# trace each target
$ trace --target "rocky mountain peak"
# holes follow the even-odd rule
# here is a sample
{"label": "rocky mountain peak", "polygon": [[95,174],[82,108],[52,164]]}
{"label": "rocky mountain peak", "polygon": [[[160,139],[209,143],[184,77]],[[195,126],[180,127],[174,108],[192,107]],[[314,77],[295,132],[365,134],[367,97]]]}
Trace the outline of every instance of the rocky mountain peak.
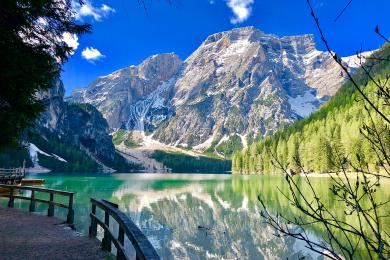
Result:
{"label": "rocky mountain peak", "polygon": [[177,71],[179,67],[182,63],[181,59],[174,53],[167,53],[165,54],[158,54],[151,56],[141,63],[138,67],[139,72],[139,76],[149,79],[152,79],[160,81],[166,81],[172,77]]}
{"label": "rocky mountain peak", "polygon": [[88,103],[92,104],[98,108],[103,114],[107,120],[111,128],[117,128],[129,126],[129,121],[134,112],[133,105],[140,101],[144,100],[152,93],[157,90],[160,85],[171,78],[177,73],[183,63],[175,53],[168,53],[166,54],[159,54],[151,56],[137,66],[130,66],[112,73],[106,76],[100,77],[87,86],[86,88],[73,91],[71,98],[73,102]]}
{"label": "rocky mountain peak", "polygon": [[236,146],[243,146],[255,139],[273,132],[283,125],[288,124],[299,118],[307,116],[318,108],[323,102],[336,93],[344,80],[340,75],[340,69],[328,53],[317,50],[313,35],[286,36],[281,37],[263,32],[254,27],[244,27],[210,35],[183,63],[174,53],[151,56],[139,65],[128,68],[92,82],[87,88],[73,94],[75,101],[82,95],[81,101],[94,104],[103,114],[111,128],[121,128],[144,131],[158,141],[167,145],[187,147],[200,150],[211,149],[221,156],[221,150],[217,147],[225,147],[232,139]]}
{"label": "rocky mountain peak", "polygon": [[243,39],[252,40],[264,35],[264,32],[263,32],[256,28],[252,26],[247,26],[249,27],[245,27],[237,28],[227,31],[216,33],[209,36],[205,40],[202,45],[207,45],[211,43],[214,43],[224,38],[225,40],[226,43],[228,41],[226,40],[235,41]]}

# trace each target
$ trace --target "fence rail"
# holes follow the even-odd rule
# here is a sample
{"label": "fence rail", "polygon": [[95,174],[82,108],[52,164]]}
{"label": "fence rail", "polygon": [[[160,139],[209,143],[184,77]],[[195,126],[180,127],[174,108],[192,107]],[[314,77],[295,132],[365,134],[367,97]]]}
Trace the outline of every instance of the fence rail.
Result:
{"label": "fence rail", "polygon": [[[54,210],[55,206],[63,208],[68,209],[68,211],[66,223],[73,226],[74,222],[74,215],[73,202],[74,192],[69,192],[51,189],[35,187],[28,186],[8,185],[4,184],[0,184],[0,188],[4,190],[0,193],[0,197],[9,198],[8,207],[13,208],[15,199],[27,200],[30,201],[29,210],[30,212],[34,212],[36,207],[36,202],[44,203],[49,205],[47,215],[50,217],[54,216]],[[54,201],[54,195],[59,195],[63,196],[68,197],[68,204],[59,203]],[[50,196],[49,200],[41,199],[36,197],[36,193],[46,193]],[[31,191],[31,196],[23,196],[18,194],[17,191]]]}
{"label": "fence rail", "polygon": [[20,183],[23,178],[24,178],[25,174],[25,160],[23,163],[23,167],[15,168],[0,168],[0,184],[7,184],[11,185]]}
{"label": "fence rail", "polygon": [[11,174],[9,173],[23,174],[24,172],[24,168],[0,168],[0,175]]}
{"label": "fence rail", "polygon": [[[90,215],[91,219],[91,224],[89,231],[90,236],[95,237],[97,236],[97,227],[98,225],[102,227],[104,231],[104,236],[102,240],[102,249],[111,252],[111,244],[113,243],[117,250],[117,259],[129,259],[125,251],[124,240],[125,236],[127,237],[134,247],[136,255],[136,259],[145,259],[149,260],[160,259],[154,248],[146,237],[132,221],[122,212],[118,209],[118,205],[105,200],[98,200],[91,197],[92,211]],[[119,227],[117,236],[110,229],[110,217],[112,217],[117,223]],[[101,220],[96,214],[96,209],[99,208],[104,211],[104,220]]]}

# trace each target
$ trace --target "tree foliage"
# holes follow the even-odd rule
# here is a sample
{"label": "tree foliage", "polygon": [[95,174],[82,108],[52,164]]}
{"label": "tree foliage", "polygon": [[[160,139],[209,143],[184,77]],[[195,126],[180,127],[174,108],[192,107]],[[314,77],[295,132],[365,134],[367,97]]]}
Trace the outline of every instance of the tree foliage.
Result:
{"label": "tree foliage", "polygon": [[0,153],[0,166],[3,168],[17,168],[22,166],[25,161],[25,167],[32,167],[33,165],[31,159],[27,150],[23,148],[18,148],[20,149],[7,149]]}
{"label": "tree foliage", "polygon": [[46,137],[45,139],[37,135],[33,135],[29,140],[42,150],[49,154],[54,154],[66,160],[66,162],[61,161],[54,157],[45,156],[45,155],[38,153],[39,165],[52,170],[55,172],[95,172],[99,170],[99,165],[92,159],[83,151],[78,147],[68,144],[53,136]]}
{"label": "tree foliage", "polygon": [[230,170],[231,166],[231,161],[213,158],[202,156],[196,157],[180,153],[166,152],[157,150],[153,153],[152,158],[153,158],[167,167],[171,169],[172,172],[177,173],[223,173]]}
{"label": "tree foliage", "polygon": [[36,93],[50,88],[53,81],[59,77],[61,65],[73,51],[63,40],[64,33],[74,34],[78,35],[88,31],[91,26],[84,24],[76,24],[75,15],[72,10],[70,0],[1,0],[0,5],[0,108],[0,149],[17,145],[24,130],[33,124],[34,120],[44,108],[44,104],[36,98]]}

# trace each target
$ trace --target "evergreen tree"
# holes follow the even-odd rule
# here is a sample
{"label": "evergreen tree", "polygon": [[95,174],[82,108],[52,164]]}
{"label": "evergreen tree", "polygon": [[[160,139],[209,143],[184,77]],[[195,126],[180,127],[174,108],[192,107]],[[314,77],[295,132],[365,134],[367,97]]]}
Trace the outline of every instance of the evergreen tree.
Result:
{"label": "evergreen tree", "polygon": [[91,26],[76,23],[70,0],[57,1],[53,0],[1,0],[0,5],[0,94],[0,149],[18,145],[22,132],[28,127],[32,125],[35,119],[44,108],[44,104],[35,98],[36,93],[50,88],[53,81],[59,77],[60,69],[62,64],[73,51],[63,40],[63,33],[81,34],[89,30]]}

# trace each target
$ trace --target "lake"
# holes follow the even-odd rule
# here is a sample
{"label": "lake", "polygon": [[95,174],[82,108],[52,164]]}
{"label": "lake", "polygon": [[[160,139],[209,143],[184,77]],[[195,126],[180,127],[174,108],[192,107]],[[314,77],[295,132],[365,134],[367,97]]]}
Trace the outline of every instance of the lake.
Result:
{"label": "lake", "polygon": [[[305,255],[307,259],[317,259],[319,256],[307,250],[302,242],[289,238],[277,238],[273,235],[274,231],[264,223],[260,214],[261,208],[258,198],[259,194],[272,212],[281,212],[285,214],[298,214],[281,195],[279,189],[287,191],[288,187],[283,176],[243,176],[196,174],[125,174],[103,175],[46,174],[33,176],[45,179],[45,187],[76,192],[75,199],[75,224],[78,231],[87,234],[89,225],[90,197],[106,199],[118,204],[120,209],[126,213],[141,229],[147,236],[163,259],[277,259],[282,258],[296,259]],[[329,207],[334,207],[335,214],[343,214],[343,209],[338,208],[329,189],[331,184],[330,178],[312,178],[313,185],[318,193],[325,198]],[[312,228],[309,233],[314,239],[321,239],[321,229]],[[388,198],[390,194],[389,188],[379,192],[380,196]],[[55,214],[65,219],[65,211],[58,209]],[[28,208],[26,203],[19,203],[20,207]],[[43,212],[46,208],[42,205],[37,209]]]}

